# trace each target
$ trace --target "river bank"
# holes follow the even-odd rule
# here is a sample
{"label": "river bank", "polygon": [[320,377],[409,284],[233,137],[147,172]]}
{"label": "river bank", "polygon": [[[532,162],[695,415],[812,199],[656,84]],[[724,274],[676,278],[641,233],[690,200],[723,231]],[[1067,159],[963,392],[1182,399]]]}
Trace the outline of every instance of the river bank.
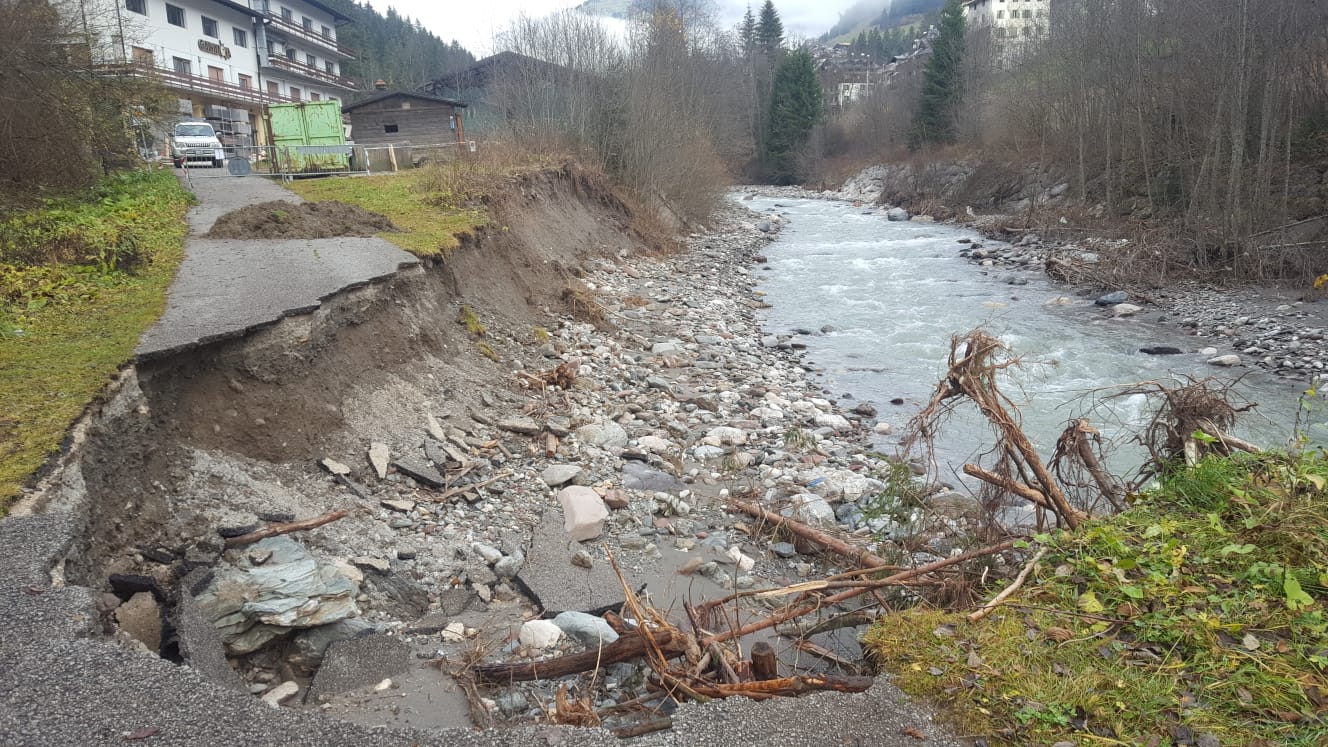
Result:
{"label": "river bank", "polygon": [[[822,527],[858,546],[912,566],[948,556],[977,517],[972,500],[942,493],[923,511],[880,515],[863,505],[899,467],[868,452],[867,435],[889,429],[865,406],[840,407],[810,380],[795,338],[762,333],[751,269],[783,221],[730,207],[680,252],[653,257],[630,239],[617,206],[592,184],[562,173],[522,181],[519,207],[499,215],[505,229],[471,237],[449,257],[322,300],[321,307],[234,338],[142,361],[123,376],[52,474],[0,527],[7,543],[35,549],[6,580],[4,659],[34,664],[8,670],[18,696],[2,731],[20,743],[57,743],[145,718],[186,744],[199,716],[226,712],[228,721],[261,724],[270,739],[374,731],[370,743],[443,743],[474,725],[504,724],[515,742],[541,739],[524,724],[546,722],[557,682],[469,690],[449,675],[478,655],[505,661],[531,661],[587,648],[586,631],[541,618],[621,603],[624,593],[607,560],[611,551],[634,589],[644,581],[654,606],[677,613],[681,601],[817,578],[853,564],[725,510],[735,495]],[[652,745],[738,738],[748,722],[793,744],[818,744],[830,718],[841,732],[877,744],[906,743],[908,729],[954,744],[922,708],[863,709],[860,696],[821,696],[777,707],[780,717],[742,715],[758,704],[680,708],[673,731],[646,740]],[[29,626],[56,600],[77,607],[95,655],[69,656],[57,672],[33,652],[62,650],[65,633]],[[596,707],[629,700],[645,688],[644,667],[620,665],[594,679]],[[330,524],[250,544],[245,533],[326,517]],[[133,681],[135,686],[88,694],[75,680],[86,666],[101,666],[98,682]],[[847,660],[858,658],[856,643],[831,636],[817,639]],[[781,645],[782,667],[807,667],[808,656]],[[294,568],[316,583],[268,585]],[[768,606],[742,604],[734,611],[744,620],[768,614]],[[886,682],[861,697],[898,701]],[[573,737],[589,745],[608,733],[592,729]],[[992,574],[1009,568],[997,555],[988,561]]]}
{"label": "river bank", "polygon": [[[1121,248],[1121,240],[1090,235],[1071,241],[1043,239],[1036,231],[1024,229],[1022,217],[1011,213],[973,213],[970,207],[968,214],[960,213],[947,222],[969,227],[986,237],[987,241],[955,247],[974,263],[995,271],[1044,273],[1077,296],[1095,299],[1107,297],[1096,313],[1104,316],[1122,312],[1145,316],[1157,324],[1173,327],[1194,338],[1194,351],[1211,349],[1220,366],[1258,367],[1303,389],[1316,384],[1328,370],[1328,306],[1313,288],[1266,286],[1217,286],[1193,280],[1178,280],[1147,287],[1112,288],[1093,281],[1091,270],[1100,255]],[[865,206],[889,219],[931,222],[937,219],[927,214],[914,215],[902,207],[878,202],[890,191],[883,171],[874,166],[851,178],[838,191],[818,191],[795,187],[742,187],[743,194],[787,198],[840,200]],[[1037,196],[1044,210],[1054,210],[1065,193],[1053,188]],[[1063,261],[1071,272],[1056,267],[1046,273],[1049,258]],[[1111,309],[1123,303],[1138,309]],[[1074,268],[1085,270],[1076,282]]]}

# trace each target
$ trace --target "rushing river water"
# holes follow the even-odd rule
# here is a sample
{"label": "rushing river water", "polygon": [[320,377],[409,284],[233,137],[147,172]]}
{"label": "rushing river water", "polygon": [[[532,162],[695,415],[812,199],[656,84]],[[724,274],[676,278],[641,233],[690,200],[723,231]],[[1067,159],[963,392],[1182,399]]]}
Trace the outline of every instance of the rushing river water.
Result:
{"label": "rushing river water", "polygon": [[[995,244],[970,230],[952,225],[889,221],[843,202],[759,198],[743,204],[758,210],[775,210],[791,222],[768,248],[759,286],[774,307],[764,313],[767,333],[788,334],[800,329],[819,332],[794,339],[809,346],[806,360],[823,370],[820,381],[836,398],[846,393],[877,406],[880,420],[895,425],[895,433],[880,444],[887,453],[908,420],[929,400],[945,367],[951,336],[982,325],[1029,362],[1002,390],[1021,406],[1026,431],[1046,456],[1069,418],[1100,402],[1088,416],[1109,440],[1127,442],[1146,420],[1150,410],[1144,395],[1104,398],[1137,381],[1166,381],[1183,375],[1241,380],[1234,391],[1259,406],[1235,431],[1268,446],[1283,444],[1292,433],[1300,388],[1248,368],[1222,369],[1211,366],[1195,351],[1212,343],[1148,321],[1158,316],[1153,309],[1131,319],[1109,319],[1087,299],[1062,307],[1046,303],[1069,293],[1036,272],[980,267],[959,256],[959,238]],[[944,472],[990,447],[992,440],[985,425],[974,413],[954,420],[937,446]],[[1113,469],[1128,470],[1142,458],[1137,448],[1122,447]],[[1139,347],[1169,345],[1187,352],[1181,355],[1153,356],[1139,352]],[[1001,280],[1012,273],[1029,281],[1017,287]],[[1326,431],[1317,425],[1311,434],[1319,441]],[[889,404],[902,397],[904,405]]]}

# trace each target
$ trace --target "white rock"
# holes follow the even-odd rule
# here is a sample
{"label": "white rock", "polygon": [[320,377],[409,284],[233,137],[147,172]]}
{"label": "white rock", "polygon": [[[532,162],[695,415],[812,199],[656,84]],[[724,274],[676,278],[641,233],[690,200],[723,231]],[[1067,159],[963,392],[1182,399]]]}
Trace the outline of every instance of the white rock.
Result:
{"label": "white rock", "polygon": [[627,432],[617,423],[610,421],[605,422],[585,425],[576,430],[576,437],[580,442],[610,451],[620,450],[626,446],[628,442]]}
{"label": "white rock", "polygon": [[330,458],[326,458],[321,461],[322,466],[329,472],[334,475],[346,475],[350,473],[350,468],[349,466]]}
{"label": "white rock", "polygon": [[392,680],[390,678],[386,678],[373,687],[375,692],[382,692],[387,690],[391,688],[393,684]]}
{"label": "white rock", "polygon": [[837,431],[843,431],[850,430],[852,427],[848,420],[841,415],[830,413],[823,413],[816,416],[815,421],[816,426],[821,427],[827,427]]}
{"label": "white rock", "polygon": [[378,477],[381,479],[386,478],[388,465],[390,460],[390,451],[388,446],[382,443],[376,442],[372,442],[368,452],[368,458]]}
{"label": "white rock", "polygon": [[1111,306],[1111,315],[1114,317],[1127,317],[1132,316],[1142,311],[1142,307],[1127,303],[1122,303]]}
{"label": "white rock", "polygon": [[732,546],[728,550],[726,554],[737,566],[741,571],[746,572],[751,571],[754,567],[755,563],[754,559],[746,555],[736,546]]}
{"label": "white rock", "polygon": [[1218,352],[1217,348],[1213,347],[1206,347],[1199,350],[1198,353],[1199,355],[1208,356],[1216,356]]}
{"label": "white rock", "polygon": [[834,510],[824,498],[818,495],[810,493],[806,493],[793,496],[794,512],[798,518],[810,524],[831,523],[835,521]]}
{"label": "white rock", "polygon": [[481,543],[474,543],[471,548],[488,564],[493,565],[503,558],[503,553],[495,547]]}
{"label": "white rock", "polygon": [[891,425],[887,423],[882,422],[876,424],[873,428],[874,432],[879,435],[888,435],[892,433],[893,429]]}
{"label": "white rock", "polygon": [[299,685],[293,681],[285,681],[264,694],[261,699],[273,708],[279,707],[284,702],[296,695],[299,691]]}
{"label": "white rock", "polygon": [[677,448],[671,441],[657,436],[648,435],[639,438],[637,442],[639,447],[649,453],[666,454],[677,450]]}
{"label": "white rock", "polygon": [[1214,366],[1227,367],[1237,366],[1241,364],[1241,359],[1239,355],[1233,354],[1229,354],[1208,359],[1207,363]]}
{"label": "white rock", "polygon": [[702,444],[714,446],[735,445],[744,445],[747,441],[747,433],[738,428],[727,426],[720,426],[710,430],[701,441]]}
{"label": "white rock", "polygon": [[569,486],[558,492],[558,499],[564,513],[564,527],[571,540],[584,541],[600,536],[604,521],[609,517],[609,511],[599,494],[591,488],[582,486]]}
{"label": "white rock", "polygon": [[414,501],[393,499],[384,499],[379,501],[381,505],[392,510],[405,513],[413,510],[416,505]]}
{"label": "white rock", "polygon": [[563,636],[562,630],[550,620],[531,620],[523,623],[519,635],[519,641],[522,645],[537,649],[546,649],[556,644]]}
{"label": "white rock", "polygon": [[441,637],[444,642],[455,643],[464,641],[465,637],[465,627],[463,623],[456,621],[448,624],[441,633]]}
{"label": "white rock", "polygon": [[441,443],[446,443],[447,439],[446,433],[441,426],[433,414],[427,414],[426,427],[426,431],[430,436]]}

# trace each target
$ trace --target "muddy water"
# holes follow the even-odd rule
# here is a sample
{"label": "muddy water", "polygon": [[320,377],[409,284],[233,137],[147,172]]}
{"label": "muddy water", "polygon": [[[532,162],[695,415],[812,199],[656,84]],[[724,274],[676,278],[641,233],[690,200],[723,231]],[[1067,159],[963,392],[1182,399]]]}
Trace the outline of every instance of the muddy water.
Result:
{"label": "muddy water", "polygon": [[[979,267],[959,256],[960,238],[995,245],[971,230],[951,225],[887,221],[884,216],[840,202],[759,198],[744,205],[785,215],[791,223],[769,247],[761,287],[772,306],[763,320],[768,333],[788,334],[799,328],[817,333],[795,338],[808,346],[808,360],[820,369],[821,382],[836,396],[847,393],[877,405],[881,420],[893,424],[897,432],[928,400],[944,369],[951,336],[983,325],[1029,361],[1004,387],[1023,412],[1025,428],[1042,452],[1049,453],[1068,418],[1086,412],[1107,438],[1122,444],[1113,467],[1120,473],[1138,464],[1143,454],[1125,443],[1149,417],[1143,395],[1108,397],[1133,383],[1189,376],[1239,380],[1234,391],[1260,407],[1237,429],[1245,436],[1266,444],[1281,444],[1292,434],[1299,388],[1252,370],[1210,367],[1197,350],[1216,342],[1191,337],[1156,323],[1158,312],[1150,309],[1131,319],[1110,319],[1088,299],[1075,298],[1070,305],[1047,305],[1070,291],[1052,284],[1039,272]],[[986,425],[973,417],[959,417],[937,445],[943,464],[955,465],[982,452],[991,442]],[[1143,346],[1175,346],[1185,354],[1153,357],[1138,351]],[[1311,430],[1317,441],[1328,435],[1322,423]],[[1004,283],[1011,274],[1027,280],[1027,286]],[[898,441],[896,436],[883,439],[882,447]],[[904,405],[889,404],[902,397]],[[819,333],[828,324],[834,331]]]}

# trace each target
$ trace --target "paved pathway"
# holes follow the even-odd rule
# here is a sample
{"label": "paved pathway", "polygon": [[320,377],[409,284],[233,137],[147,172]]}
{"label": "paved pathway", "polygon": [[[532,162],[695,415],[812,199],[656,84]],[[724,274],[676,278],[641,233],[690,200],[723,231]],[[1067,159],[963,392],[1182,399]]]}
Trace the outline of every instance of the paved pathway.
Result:
{"label": "paved pathway", "polygon": [[159,321],[142,336],[136,353],[139,360],[158,358],[197,346],[243,335],[293,314],[308,313],[318,308],[322,300],[340,291],[389,276],[403,268],[417,265],[419,259],[381,238],[339,238],[308,240],[224,240],[203,238],[218,217],[237,208],[275,200],[301,201],[298,196],[266,177],[194,177],[192,187],[200,202],[188,214],[190,232],[186,242],[186,256],[169,291],[168,306]]}

